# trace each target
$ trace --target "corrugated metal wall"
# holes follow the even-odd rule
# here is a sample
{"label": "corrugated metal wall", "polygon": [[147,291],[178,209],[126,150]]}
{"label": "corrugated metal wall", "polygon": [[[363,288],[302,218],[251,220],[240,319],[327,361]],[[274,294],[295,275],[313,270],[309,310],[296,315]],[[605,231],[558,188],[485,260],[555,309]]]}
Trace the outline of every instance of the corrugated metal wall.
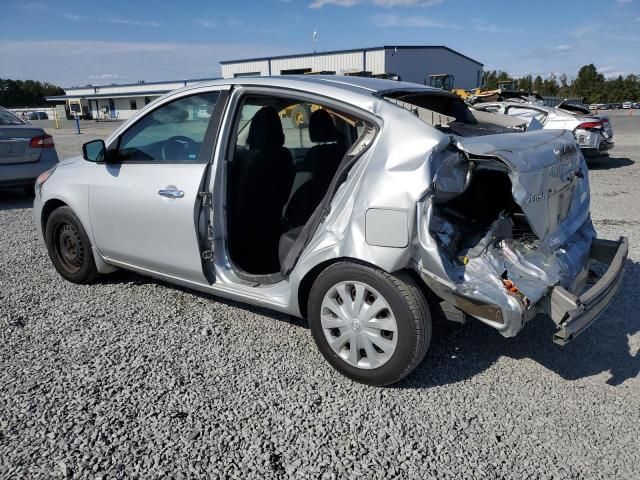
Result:
{"label": "corrugated metal wall", "polygon": [[[271,60],[271,75],[281,75],[282,71],[302,69],[311,69],[311,71],[335,71],[338,75],[346,72],[366,70],[371,71],[375,74],[385,72],[384,65],[385,57],[383,48],[378,50],[366,51],[366,61],[364,50],[342,53],[309,55],[289,58],[275,58]],[[240,62],[220,65],[223,78],[232,78],[239,74],[256,73],[260,75],[269,75],[269,61],[260,61]]]}
{"label": "corrugated metal wall", "polygon": [[311,56],[298,57],[272,60],[272,75],[279,75],[284,70],[309,68],[313,71],[335,71],[339,74],[347,71],[362,70],[364,66],[364,56],[362,51],[354,52],[335,54],[319,54]]}
{"label": "corrugated metal wall", "polygon": [[254,61],[250,62],[245,62],[230,64],[222,64],[221,68],[222,78],[233,78],[238,75],[255,74],[265,76],[269,75],[269,65],[268,61]]}
{"label": "corrugated metal wall", "polygon": [[480,85],[482,76],[482,66],[462,56],[443,48],[412,48],[402,49],[398,48],[397,51],[390,49],[386,51],[386,68],[388,73],[396,73],[401,75],[403,81],[407,81],[424,85],[429,83],[428,76],[436,74],[454,74],[454,88],[472,89]]}
{"label": "corrugated metal wall", "polygon": [[368,51],[366,53],[366,66],[365,70],[370,71],[374,74],[390,73],[385,71],[385,50],[381,49],[380,50]]}
{"label": "corrugated metal wall", "polygon": [[[441,73],[453,74],[455,78],[455,87],[469,89],[479,86],[482,76],[482,66],[462,56],[444,48],[405,48],[399,47],[395,49],[360,50],[334,53],[319,53],[315,55],[305,55],[271,59],[270,75],[281,75],[283,71],[305,69],[313,71],[335,71],[338,75],[351,71],[370,71],[374,74],[389,73],[399,74],[404,81],[424,84],[429,75]],[[269,75],[269,60],[222,64],[222,74],[224,78],[232,78],[238,74],[252,73],[262,75]]]}

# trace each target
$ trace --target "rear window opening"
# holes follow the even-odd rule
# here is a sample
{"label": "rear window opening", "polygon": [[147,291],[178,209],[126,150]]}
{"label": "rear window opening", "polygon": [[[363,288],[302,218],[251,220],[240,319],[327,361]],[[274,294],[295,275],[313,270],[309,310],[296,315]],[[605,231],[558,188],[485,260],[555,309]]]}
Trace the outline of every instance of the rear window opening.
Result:
{"label": "rear window opening", "polygon": [[[423,91],[417,92],[393,91],[384,93],[384,98],[394,101],[398,101],[449,117],[449,121],[444,124],[433,124],[434,127],[446,134],[452,134],[463,137],[471,137],[507,133],[521,132],[523,128],[514,128],[518,122],[510,120],[498,119],[503,116],[493,115],[488,116],[473,110],[461,99],[457,95],[445,92],[435,92]],[[420,112],[414,112],[420,117]]]}

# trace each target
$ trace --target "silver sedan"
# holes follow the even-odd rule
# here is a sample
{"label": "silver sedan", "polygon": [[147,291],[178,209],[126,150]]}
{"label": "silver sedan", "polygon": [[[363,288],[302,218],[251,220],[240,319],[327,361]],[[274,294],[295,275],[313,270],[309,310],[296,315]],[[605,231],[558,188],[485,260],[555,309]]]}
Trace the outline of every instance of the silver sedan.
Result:
{"label": "silver sedan", "polygon": [[53,138],[45,132],[42,128],[34,126],[0,106],[0,187],[22,187],[29,192],[33,191],[34,182],[38,176],[58,163],[58,158],[55,148]]}
{"label": "silver sedan", "polygon": [[[562,345],[584,330],[606,307],[617,291],[627,254],[627,240],[598,240],[590,219],[588,169],[571,133],[563,130],[526,131],[526,120],[473,110],[451,93],[410,83],[354,77],[311,77],[236,78],[200,84],[169,93],[146,107],[109,137],[84,144],[82,155],[64,162],[38,179],[34,211],[36,225],[56,270],[70,282],[89,283],[117,269],[126,269],[208,293],[308,318],[310,330],[321,353],[336,370],[357,381],[374,385],[393,384],[407,375],[423,360],[431,338],[432,316],[436,313],[459,323],[472,316],[511,338],[540,312],[547,312],[558,328],[554,340]],[[602,277],[594,277],[588,265],[595,260],[606,263]],[[307,122],[292,121],[292,115],[301,109],[309,113]]]}

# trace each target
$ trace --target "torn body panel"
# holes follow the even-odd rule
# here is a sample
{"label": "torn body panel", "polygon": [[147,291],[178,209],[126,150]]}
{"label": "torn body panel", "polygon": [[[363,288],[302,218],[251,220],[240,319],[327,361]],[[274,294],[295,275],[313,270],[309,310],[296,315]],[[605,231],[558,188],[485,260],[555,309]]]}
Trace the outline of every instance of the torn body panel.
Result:
{"label": "torn body panel", "polygon": [[489,144],[484,137],[455,139],[453,145],[432,162],[433,185],[418,203],[418,242],[415,259],[417,268],[423,278],[439,295],[473,316],[495,327],[505,336],[513,336],[518,333],[526,321],[536,315],[539,302],[557,285],[573,293],[579,292],[587,281],[590,249],[595,233],[589,214],[589,192],[587,168],[571,134],[563,131],[540,131],[515,135],[493,135]]}

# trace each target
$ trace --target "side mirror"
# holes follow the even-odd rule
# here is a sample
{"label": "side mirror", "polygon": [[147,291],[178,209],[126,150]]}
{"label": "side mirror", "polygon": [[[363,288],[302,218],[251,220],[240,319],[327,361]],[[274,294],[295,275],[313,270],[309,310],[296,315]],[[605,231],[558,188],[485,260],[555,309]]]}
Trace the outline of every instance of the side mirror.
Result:
{"label": "side mirror", "polygon": [[103,140],[97,139],[86,143],[82,145],[82,150],[83,158],[88,161],[95,162],[99,162],[104,161],[106,150],[106,146]]}

